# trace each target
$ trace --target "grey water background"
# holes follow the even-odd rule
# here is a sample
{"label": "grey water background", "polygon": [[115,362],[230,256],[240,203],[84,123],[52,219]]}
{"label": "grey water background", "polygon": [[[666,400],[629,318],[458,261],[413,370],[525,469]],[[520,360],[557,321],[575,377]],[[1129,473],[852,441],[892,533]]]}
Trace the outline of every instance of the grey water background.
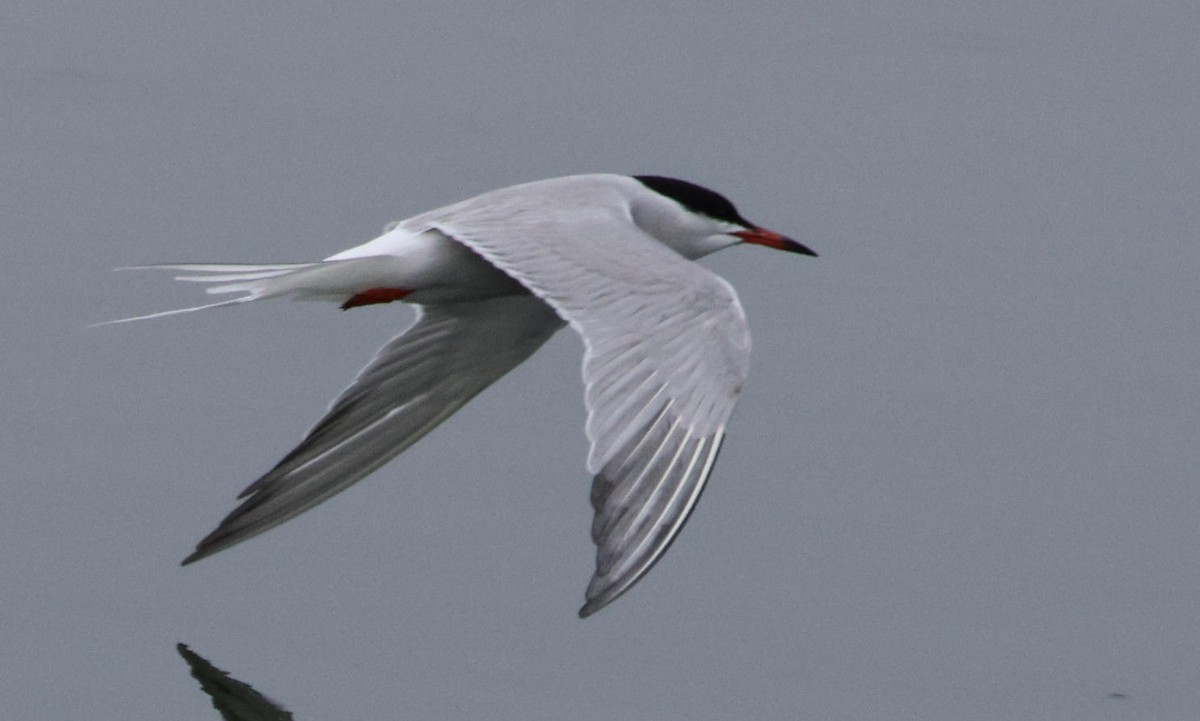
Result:
{"label": "grey water background", "polygon": [[[0,9],[0,289],[4,307],[0,509],[1,708],[9,719],[215,719],[215,713],[174,649],[182,641],[307,719],[1195,719],[1200,706],[1200,248],[1200,7],[1191,2],[788,2],[767,3],[298,3],[14,2]],[[410,321],[407,308],[267,303],[124,326],[87,329],[92,322],[204,302],[203,293],[159,275],[109,272],[117,266],[170,261],[272,262],[314,260],[368,239],[390,221],[507,183],[592,171],[668,174],[707,184],[732,198],[747,217],[816,248],[819,260],[739,247],[704,261],[738,288],[755,334],[754,368],[708,491],[680,540],[640,586],[593,618],[575,618],[592,562],[578,340],[566,333],[409,452],[348,492],[264,536],[184,570],[177,564],[234,504],[234,495],[287,451],[375,350]]]}

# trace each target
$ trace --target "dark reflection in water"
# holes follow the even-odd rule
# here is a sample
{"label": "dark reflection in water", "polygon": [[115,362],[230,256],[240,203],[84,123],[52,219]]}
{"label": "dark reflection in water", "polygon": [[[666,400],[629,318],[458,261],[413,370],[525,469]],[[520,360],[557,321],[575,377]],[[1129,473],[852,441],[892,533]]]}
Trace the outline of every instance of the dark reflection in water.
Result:
{"label": "dark reflection in water", "polygon": [[214,707],[226,721],[291,721],[294,717],[280,705],[257,691],[253,687],[233,678],[181,643],[176,646],[178,651],[188,664],[192,676],[198,680],[203,691],[210,696]]}

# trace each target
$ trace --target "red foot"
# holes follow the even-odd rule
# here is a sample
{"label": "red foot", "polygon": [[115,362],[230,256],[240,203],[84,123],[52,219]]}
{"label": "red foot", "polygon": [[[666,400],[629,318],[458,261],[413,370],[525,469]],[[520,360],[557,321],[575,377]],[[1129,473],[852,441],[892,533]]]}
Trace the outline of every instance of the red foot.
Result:
{"label": "red foot", "polygon": [[341,310],[347,310],[354,307],[391,302],[401,300],[410,294],[413,290],[400,288],[377,287],[368,289],[355,294],[341,305]]}

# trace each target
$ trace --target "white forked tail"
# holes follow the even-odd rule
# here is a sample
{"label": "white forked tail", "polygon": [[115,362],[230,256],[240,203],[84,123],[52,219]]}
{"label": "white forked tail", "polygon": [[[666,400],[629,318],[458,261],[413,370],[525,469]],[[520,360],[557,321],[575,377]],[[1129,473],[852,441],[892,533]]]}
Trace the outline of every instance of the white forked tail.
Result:
{"label": "white forked tail", "polygon": [[206,288],[206,292],[212,294],[245,293],[241,296],[219,302],[103,322],[94,325],[107,325],[169,316],[271,298],[290,296],[298,300],[321,300],[342,301],[365,288],[387,284],[392,266],[384,257],[374,256],[353,259],[294,264],[170,264],[137,266],[118,270],[137,270],[152,269],[181,271],[187,274],[174,278],[180,281],[217,284]]}

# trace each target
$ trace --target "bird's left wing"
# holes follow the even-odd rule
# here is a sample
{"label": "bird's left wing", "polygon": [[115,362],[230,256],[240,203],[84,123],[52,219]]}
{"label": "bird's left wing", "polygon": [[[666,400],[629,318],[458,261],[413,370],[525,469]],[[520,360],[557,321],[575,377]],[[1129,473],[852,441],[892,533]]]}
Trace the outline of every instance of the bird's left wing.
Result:
{"label": "bird's left wing", "polygon": [[538,298],[525,294],[474,302],[420,306],[416,323],[383,347],[293,451],[238,496],[247,499],[223,520],[183,563],[188,564],[245,540],[286,521],[352,485],[416,442],[493,382],[526,359],[564,324],[554,311]]}
{"label": "bird's left wing", "polygon": [[731,285],[638,229],[620,203],[578,211],[578,205],[563,201],[561,208],[516,218],[465,212],[429,224],[469,247],[530,289],[569,322],[585,341],[584,376],[588,411],[587,432],[591,444],[588,465],[594,476],[591,498],[595,513],[591,536],[597,545],[596,566],[580,615],[589,616],[631,588],[665,552],[695,506],[715,461],[728,419],[746,376],[750,345],[744,314]]}

